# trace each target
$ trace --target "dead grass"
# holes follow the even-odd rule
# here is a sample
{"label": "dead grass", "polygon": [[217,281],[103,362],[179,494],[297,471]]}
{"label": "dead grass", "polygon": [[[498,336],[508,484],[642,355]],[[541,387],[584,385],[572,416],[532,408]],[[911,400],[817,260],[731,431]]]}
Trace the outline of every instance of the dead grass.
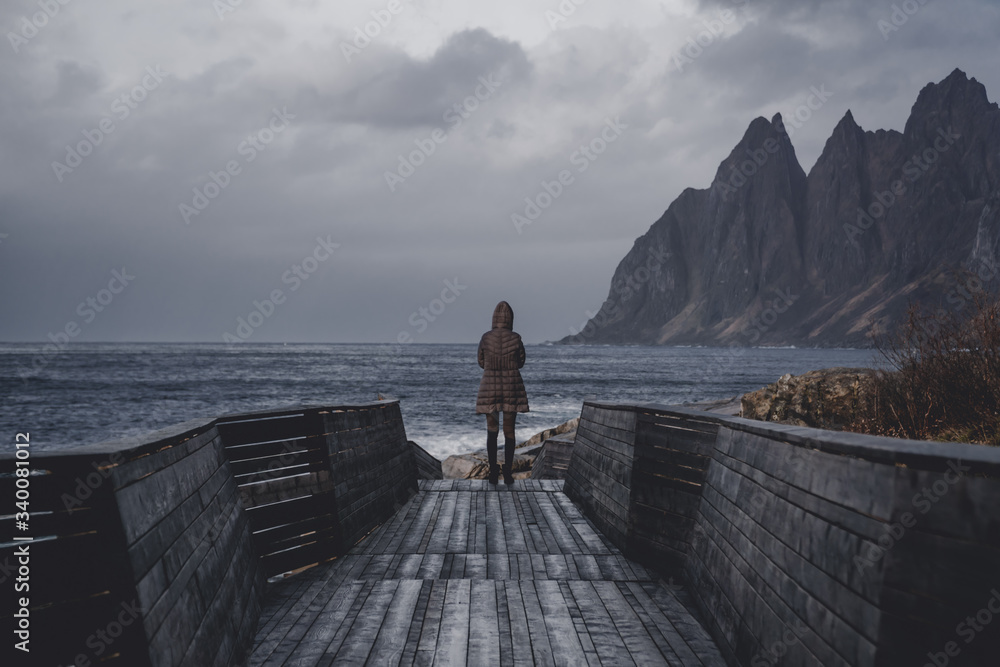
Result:
{"label": "dead grass", "polygon": [[911,305],[906,322],[897,334],[877,339],[876,345],[888,368],[875,374],[869,395],[848,430],[911,439],[953,441],[1000,445],[1000,302],[985,294],[977,294],[959,310],[930,312]]}

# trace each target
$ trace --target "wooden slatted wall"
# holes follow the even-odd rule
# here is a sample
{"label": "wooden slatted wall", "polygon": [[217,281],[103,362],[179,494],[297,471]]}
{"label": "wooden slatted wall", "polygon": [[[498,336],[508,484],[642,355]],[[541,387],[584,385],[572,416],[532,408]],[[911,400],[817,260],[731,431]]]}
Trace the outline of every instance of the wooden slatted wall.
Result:
{"label": "wooden slatted wall", "polygon": [[573,452],[574,438],[563,436],[553,436],[543,442],[533,464],[531,479],[547,479],[556,480],[565,478]]}
{"label": "wooden slatted wall", "polygon": [[636,426],[635,407],[586,402],[583,407],[575,441],[571,465],[567,471],[564,491],[577,502],[605,535],[617,546],[625,550],[629,524],[632,472]]}
{"label": "wooden slatted wall", "polygon": [[247,512],[266,574],[273,577],[343,555],[354,543],[392,515],[416,491],[417,465],[414,449],[406,439],[399,404],[392,400],[354,406],[312,407],[228,416],[218,419],[218,428]]}
{"label": "wooden slatted wall", "polygon": [[689,550],[702,492],[702,485],[711,459],[718,427],[717,422],[673,415],[655,409],[638,407],[638,411],[630,501],[630,528],[627,551],[630,556],[668,576],[681,573]]}
{"label": "wooden slatted wall", "polygon": [[412,449],[407,440],[398,401],[387,401],[360,407],[339,408],[326,411],[322,414],[333,485],[336,493],[339,524],[345,546],[351,546],[380,524],[390,518],[417,490],[416,463]]}
{"label": "wooden slatted wall", "polygon": [[[1000,452],[982,447],[896,441],[779,426],[741,428],[743,423],[721,428],[700,507],[696,536],[689,558],[689,581],[721,650],[743,665],[772,656],[776,645],[790,664],[857,665],[926,664],[931,653],[950,664],[990,665],[1000,653],[1000,628],[985,629],[968,644],[956,629],[986,605],[1000,581]],[[948,467],[965,455],[968,469],[961,477]],[[959,652],[956,657],[943,653],[950,641]],[[972,457],[996,458],[996,463],[970,461]],[[938,499],[933,503],[920,496],[927,490]]]}
{"label": "wooden slatted wall", "polygon": [[[0,519],[0,577],[3,593],[0,597],[0,623],[5,630],[2,652],[7,664],[71,665],[81,656],[93,662],[99,650],[109,666],[150,665],[141,621],[132,621],[110,647],[94,635],[113,623],[124,605],[131,605],[137,598],[111,483],[107,483],[109,460],[106,454],[49,457],[42,452],[31,452],[28,532],[15,529],[15,483],[13,457],[0,460],[0,494],[8,506]],[[28,598],[29,655],[14,649],[17,603],[20,597]],[[24,571],[19,572],[21,543],[10,540],[14,536],[32,536]],[[26,574],[28,581],[16,582],[17,578]]]}
{"label": "wooden slatted wall", "polygon": [[413,441],[409,441],[417,469],[417,478],[424,480],[443,479],[442,462]]}
{"label": "wooden slatted wall", "polygon": [[337,519],[337,504],[326,449],[326,439],[321,408],[311,408],[227,416],[218,420],[217,426],[238,487],[242,505],[246,509],[263,568],[268,577],[277,575],[332,558],[343,552],[343,542]]}

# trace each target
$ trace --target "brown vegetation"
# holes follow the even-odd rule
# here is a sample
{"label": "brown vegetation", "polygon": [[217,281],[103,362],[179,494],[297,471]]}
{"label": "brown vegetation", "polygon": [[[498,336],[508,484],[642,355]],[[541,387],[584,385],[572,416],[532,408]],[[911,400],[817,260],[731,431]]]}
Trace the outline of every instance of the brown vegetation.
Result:
{"label": "brown vegetation", "polygon": [[955,441],[1000,445],[1000,303],[983,292],[961,302],[957,310],[930,312],[911,305],[905,325],[896,334],[879,338],[875,344],[889,367],[874,374],[870,390],[849,430],[910,439]]}

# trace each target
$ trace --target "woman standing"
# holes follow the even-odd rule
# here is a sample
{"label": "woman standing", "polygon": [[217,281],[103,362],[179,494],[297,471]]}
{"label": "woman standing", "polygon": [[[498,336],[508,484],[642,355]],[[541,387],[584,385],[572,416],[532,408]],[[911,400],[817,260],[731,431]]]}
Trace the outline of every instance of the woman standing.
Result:
{"label": "woman standing", "polygon": [[505,439],[505,463],[503,468],[504,482],[508,485],[513,484],[512,469],[515,446],[515,425],[516,413],[529,411],[525,388],[519,370],[525,363],[525,350],[520,335],[513,331],[513,310],[506,301],[501,301],[495,308],[492,321],[492,329],[482,336],[478,349],[478,364],[484,371],[477,397],[476,413],[486,414],[487,426],[487,449],[490,469],[488,482],[495,485],[498,479],[497,455],[499,424],[499,413],[503,413],[503,427]]}

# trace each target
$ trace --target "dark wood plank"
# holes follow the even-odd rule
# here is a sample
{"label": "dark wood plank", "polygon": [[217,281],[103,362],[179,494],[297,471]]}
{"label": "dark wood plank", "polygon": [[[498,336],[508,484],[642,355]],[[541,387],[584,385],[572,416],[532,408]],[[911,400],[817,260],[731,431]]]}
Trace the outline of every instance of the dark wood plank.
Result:
{"label": "dark wood plank", "polygon": [[422,587],[422,582],[417,580],[400,580],[368,657],[368,663],[374,665],[396,665],[400,664],[410,631],[411,625]]}
{"label": "dark wood plank", "polygon": [[433,580],[430,592],[418,643],[415,662],[428,665],[433,664],[436,653],[447,588],[447,582],[443,580]]}
{"label": "dark wood plank", "polygon": [[469,665],[481,665],[488,664],[494,661],[500,649],[499,623],[497,597],[497,582],[490,580],[472,580],[471,587],[468,658]]}
{"label": "dark wood plank", "polygon": [[557,581],[537,581],[535,586],[545,623],[554,664],[574,667],[587,661],[568,608],[567,602]]}
{"label": "dark wood plank", "polygon": [[592,639],[596,651],[602,663],[613,665],[636,665],[591,581],[569,581],[569,586],[577,607],[581,614],[589,635]]}
{"label": "dark wood plank", "polygon": [[466,665],[469,645],[470,602],[471,584],[469,580],[448,580],[434,662],[456,666]]}

